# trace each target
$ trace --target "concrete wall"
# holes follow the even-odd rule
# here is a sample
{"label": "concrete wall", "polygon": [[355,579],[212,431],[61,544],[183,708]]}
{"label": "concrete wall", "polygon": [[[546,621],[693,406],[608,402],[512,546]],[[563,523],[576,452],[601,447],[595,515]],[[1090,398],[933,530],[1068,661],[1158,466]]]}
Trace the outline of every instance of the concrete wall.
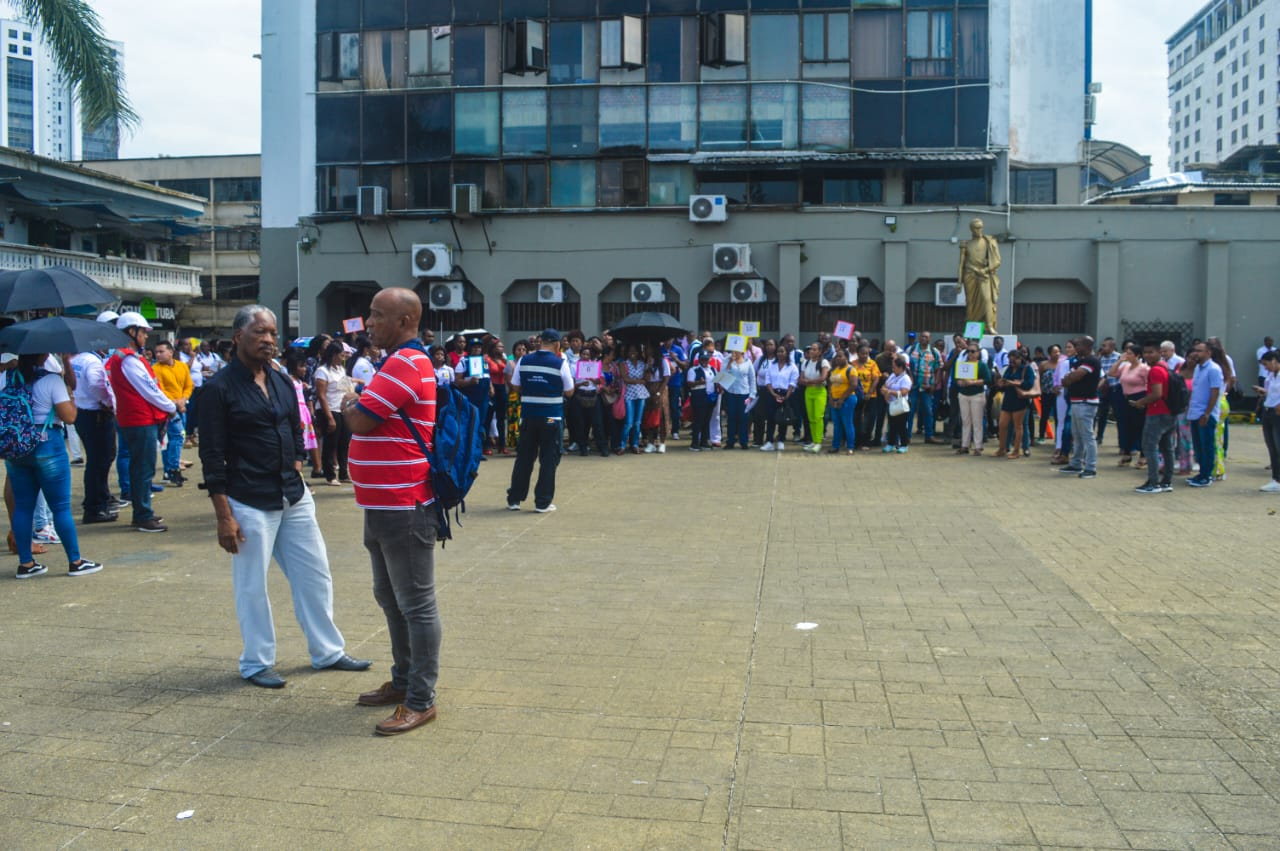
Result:
{"label": "concrete wall", "polygon": [[[1054,164],[1076,162],[1084,125],[1084,79],[1085,31],[1083,2],[1054,3],[1007,0],[1009,4],[1009,129],[1008,146],[1013,159],[1020,162]],[[997,4],[992,2],[990,14],[992,27],[997,25]],[[1069,196],[1060,200],[1072,201],[1075,197]]]}
{"label": "concrete wall", "polygon": [[310,2],[267,2],[262,4],[262,127],[262,152],[263,228],[294,227],[299,216],[316,208],[315,99],[315,4]]}
{"label": "concrete wall", "polygon": [[[959,240],[967,237],[967,221],[980,214],[989,233],[1001,239],[999,329],[1019,333],[1012,316],[1024,281],[1027,303],[1088,303],[1085,331],[1101,336],[1122,334],[1122,322],[1187,322],[1196,336],[1221,335],[1237,361],[1249,362],[1261,337],[1276,333],[1277,318],[1270,305],[1275,268],[1280,268],[1280,244],[1273,240],[1280,211],[1272,208],[1033,207],[1012,210],[897,211],[896,231],[883,224],[884,210],[816,211],[733,215],[724,226],[695,225],[670,212],[507,215],[455,222],[458,240],[448,220],[397,220],[363,226],[364,244],[351,221],[308,225],[307,234],[316,240],[309,253],[297,253],[297,229],[264,229],[262,301],[277,309],[301,280],[301,330],[304,335],[337,322],[335,292],[372,286],[413,286],[424,282],[411,276],[409,253],[414,242],[452,244],[455,262],[484,298],[485,327],[506,333],[503,295],[517,279],[567,280],[582,300],[581,327],[592,334],[600,329],[601,291],[616,278],[665,279],[678,295],[680,320],[691,326],[698,324],[698,301],[721,299],[710,261],[715,243],[750,243],[756,272],[775,289],[781,325],[764,332],[799,331],[801,293],[823,274],[869,278],[884,299],[884,336],[900,338],[905,331],[907,292],[922,279],[956,280]],[[1028,335],[1032,345],[1060,341],[1066,333]],[[431,312],[431,326],[449,328],[453,314]],[[506,298],[523,301],[515,289]]]}

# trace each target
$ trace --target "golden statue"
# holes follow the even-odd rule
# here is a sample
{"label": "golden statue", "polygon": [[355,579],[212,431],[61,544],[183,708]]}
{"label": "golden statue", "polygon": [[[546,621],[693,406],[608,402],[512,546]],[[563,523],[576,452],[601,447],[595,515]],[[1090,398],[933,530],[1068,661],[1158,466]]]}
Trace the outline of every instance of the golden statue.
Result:
{"label": "golden statue", "polygon": [[996,334],[996,323],[999,283],[996,273],[1002,263],[996,239],[983,235],[983,221],[975,217],[970,223],[972,239],[961,244],[960,279],[963,286],[966,300],[966,320],[970,322],[979,321],[984,323],[986,333]]}

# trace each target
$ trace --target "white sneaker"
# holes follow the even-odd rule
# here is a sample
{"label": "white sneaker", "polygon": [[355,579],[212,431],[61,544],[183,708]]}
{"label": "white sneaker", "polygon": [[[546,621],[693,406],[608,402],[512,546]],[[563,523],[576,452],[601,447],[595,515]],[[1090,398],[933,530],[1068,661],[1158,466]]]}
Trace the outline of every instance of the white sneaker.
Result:
{"label": "white sneaker", "polygon": [[1273,480],[1260,488],[1260,492],[1273,493],[1280,493],[1280,481]]}
{"label": "white sneaker", "polygon": [[33,543],[48,544],[56,545],[61,543],[60,539],[55,530],[51,527],[47,527],[38,531],[33,534]]}
{"label": "white sneaker", "polygon": [[657,451],[656,445],[651,443],[646,446],[644,450],[643,450],[645,454],[651,454]]}
{"label": "white sneaker", "polygon": [[510,503],[506,506],[508,511],[520,511],[520,503]]}
{"label": "white sneaker", "polygon": [[665,454],[666,449],[665,444],[659,444],[657,448],[657,454]]}
{"label": "white sneaker", "polygon": [[761,451],[774,451],[775,447],[774,443],[770,442],[767,442],[760,447]]}
{"label": "white sneaker", "polygon": [[574,442],[569,445],[567,451],[570,452],[575,452],[579,451],[579,446]]}
{"label": "white sneaker", "polygon": [[785,447],[785,442],[779,440],[774,447],[775,451],[780,452],[784,451]]}
{"label": "white sneaker", "polygon": [[553,512],[557,510],[555,504],[550,504],[545,507],[541,508],[535,507],[535,513],[548,513]]}

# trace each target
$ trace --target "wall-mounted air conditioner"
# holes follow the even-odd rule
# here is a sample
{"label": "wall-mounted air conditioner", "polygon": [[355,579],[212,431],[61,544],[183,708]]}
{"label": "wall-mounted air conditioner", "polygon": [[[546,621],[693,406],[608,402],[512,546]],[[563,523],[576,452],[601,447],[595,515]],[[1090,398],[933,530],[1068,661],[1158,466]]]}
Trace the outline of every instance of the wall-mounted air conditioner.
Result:
{"label": "wall-mounted air conditioner", "polygon": [[740,279],[730,282],[730,302],[735,303],[762,303],[766,301],[765,282],[761,279]]}
{"label": "wall-mounted air conditioner", "polygon": [[414,277],[445,278],[451,273],[452,269],[450,250],[448,246],[443,244],[414,244],[411,250],[411,273]]}
{"label": "wall-mounted air conditioner", "polygon": [[429,291],[429,307],[434,310],[445,311],[460,311],[466,309],[467,304],[464,295],[464,284],[458,280],[452,282],[433,284]]}
{"label": "wall-mounted air conditioner", "polygon": [[564,302],[564,286],[563,282],[557,281],[540,281],[537,286],[537,302],[547,304],[558,304]]}
{"label": "wall-mounted air conditioner", "polygon": [[820,306],[857,306],[858,282],[858,277],[830,276],[819,277],[819,298]]}
{"label": "wall-mounted air conditioner", "polygon": [[656,281],[632,281],[631,286],[631,302],[636,303],[655,303],[664,301],[663,283]]}
{"label": "wall-mounted air conditioner", "polygon": [[746,244],[715,244],[713,248],[712,267],[713,274],[722,275],[730,275],[748,273],[752,270],[750,255],[750,246]]}
{"label": "wall-mounted air conditioner", "polygon": [[726,197],[722,195],[695,195],[690,197],[689,204],[689,219],[693,222],[723,222],[727,220],[727,206]]}

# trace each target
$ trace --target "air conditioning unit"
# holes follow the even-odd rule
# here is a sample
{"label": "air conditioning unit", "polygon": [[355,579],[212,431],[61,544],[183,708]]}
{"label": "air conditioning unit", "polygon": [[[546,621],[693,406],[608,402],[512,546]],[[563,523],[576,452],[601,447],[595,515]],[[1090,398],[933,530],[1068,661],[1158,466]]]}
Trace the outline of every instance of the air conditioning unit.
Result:
{"label": "air conditioning unit", "polygon": [[664,301],[663,283],[656,281],[632,281],[631,286],[631,302],[636,303],[655,303]]}
{"label": "air conditioning unit", "polygon": [[564,302],[564,284],[560,281],[540,281],[537,286],[537,303],[558,304]]}
{"label": "air conditioning unit", "polygon": [[752,269],[750,257],[750,246],[746,244],[714,244],[713,249],[712,268],[713,274],[726,275],[749,273]]}
{"label": "air conditioning unit", "polygon": [[414,277],[445,278],[451,273],[452,269],[450,250],[448,246],[443,244],[414,244],[411,250],[411,273]]}
{"label": "air conditioning unit", "polygon": [[730,302],[735,303],[762,303],[766,301],[765,282],[761,279],[739,279],[730,282]]}
{"label": "air conditioning unit", "polygon": [[466,303],[464,295],[464,283],[459,281],[434,284],[430,287],[428,299],[430,309],[441,311],[460,311],[466,309]]}
{"label": "air conditioning unit", "polygon": [[935,306],[942,307],[961,307],[966,306],[966,299],[963,286],[955,282],[940,282],[935,284]]}
{"label": "air conditioning unit", "polygon": [[387,205],[386,201],[387,193],[385,188],[381,186],[358,186],[357,215],[361,218],[373,218],[385,216]]}
{"label": "air conditioning unit", "polygon": [[460,218],[467,218],[478,214],[481,209],[481,199],[479,188],[476,184],[452,184],[451,213]]}
{"label": "air conditioning unit", "polygon": [[819,278],[819,302],[821,307],[834,306],[857,306],[858,277],[847,277],[825,276]]}
{"label": "air conditioning unit", "polygon": [[722,195],[696,195],[689,198],[689,220],[693,222],[723,222],[727,220],[727,208],[726,197]]}

